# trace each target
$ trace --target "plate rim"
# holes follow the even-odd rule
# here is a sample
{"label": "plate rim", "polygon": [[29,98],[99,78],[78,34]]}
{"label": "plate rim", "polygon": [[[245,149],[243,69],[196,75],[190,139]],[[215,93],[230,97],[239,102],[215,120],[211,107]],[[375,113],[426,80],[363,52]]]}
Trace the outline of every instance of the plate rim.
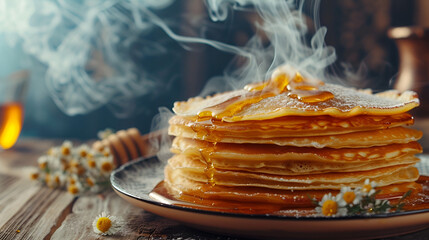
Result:
{"label": "plate rim", "polygon": [[340,220],[342,221],[347,220],[370,219],[378,219],[398,217],[420,214],[429,213],[429,208],[423,209],[388,213],[369,215],[338,216],[334,217],[314,216],[288,216],[265,214],[252,214],[236,213],[217,211],[212,211],[168,204],[152,200],[148,195],[148,199],[144,199],[127,192],[117,186],[115,179],[117,175],[129,168],[144,161],[154,160],[161,162],[156,156],[151,156],[153,157],[138,158],[120,166],[120,167],[112,171],[110,175],[110,182],[113,189],[118,192],[139,201],[158,206],[183,211],[204,214],[240,218],[266,219],[269,220],[282,220],[286,221],[290,220],[297,221],[335,221]]}

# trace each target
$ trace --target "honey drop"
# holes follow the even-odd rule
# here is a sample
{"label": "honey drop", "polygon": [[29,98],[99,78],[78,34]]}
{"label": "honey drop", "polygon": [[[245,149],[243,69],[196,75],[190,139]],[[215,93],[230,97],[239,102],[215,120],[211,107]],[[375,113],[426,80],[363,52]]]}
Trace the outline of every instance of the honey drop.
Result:
{"label": "honey drop", "polygon": [[[216,105],[208,107],[198,113],[199,118],[204,119],[211,117],[218,120],[222,120],[226,117],[231,117],[246,107],[252,104],[257,103],[266,98],[272,97],[287,92],[289,97],[294,98],[306,103],[311,103],[322,102],[334,98],[333,94],[327,91],[319,91],[318,87],[315,83],[311,83],[304,78],[298,71],[292,79],[285,73],[279,73],[274,76],[268,81],[261,83],[255,83],[246,85],[244,89],[248,91],[246,94],[240,96],[236,96]],[[324,85],[320,81],[318,85]]]}
{"label": "honey drop", "polygon": [[315,90],[311,91],[297,90],[292,90],[288,95],[289,97],[298,99],[302,102],[309,103],[314,103],[326,101],[331,99],[335,97],[334,96],[331,92],[327,91],[323,91]]}

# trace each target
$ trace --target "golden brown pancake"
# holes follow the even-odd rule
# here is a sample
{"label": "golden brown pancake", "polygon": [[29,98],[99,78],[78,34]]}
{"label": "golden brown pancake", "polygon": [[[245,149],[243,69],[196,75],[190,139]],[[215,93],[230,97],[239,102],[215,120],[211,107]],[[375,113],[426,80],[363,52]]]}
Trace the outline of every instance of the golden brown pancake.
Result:
{"label": "golden brown pancake", "polygon": [[278,175],[306,175],[324,173],[366,171],[384,167],[408,164],[416,164],[420,159],[411,154],[403,157],[396,157],[388,160],[353,162],[329,162],[305,160],[297,161],[290,160],[284,161],[250,161],[230,159],[226,160],[221,158],[212,158],[208,161],[206,157],[192,155],[178,154],[173,157],[175,162],[179,161],[184,163],[194,161],[204,164],[199,166],[201,169],[205,163],[204,171],[208,170],[212,167],[218,170],[223,170],[249,172],[256,173],[264,173]]}
{"label": "golden brown pancake", "polygon": [[218,94],[204,98],[199,97],[176,103],[173,109],[177,115],[170,119],[169,134],[175,136],[171,150],[175,155],[169,160],[165,170],[165,183],[170,192],[179,198],[191,201],[198,199],[219,199],[225,201],[257,202],[283,204],[286,208],[310,203],[306,194],[320,197],[328,191],[336,191],[345,186],[354,188],[361,187],[366,179],[373,181],[388,194],[397,194],[406,192],[406,187],[418,189],[418,185],[414,183],[419,177],[418,171],[413,165],[420,160],[414,156],[422,151],[421,147],[416,141],[423,137],[420,131],[404,127],[413,124],[413,117],[406,112],[420,104],[415,92],[406,92],[388,91],[377,94],[320,82],[316,80],[310,81],[297,73],[293,76],[280,67],[267,82],[247,85],[244,89]]}
{"label": "golden brown pancake", "polygon": [[198,182],[207,183],[213,182],[217,185],[228,186],[244,186],[261,187],[277,189],[302,190],[327,189],[339,189],[343,186],[360,187],[367,178],[377,182],[379,186],[384,186],[398,183],[414,181],[419,177],[418,170],[410,164],[390,166],[366,171],[344,172],[332,172],[319,174],[287,175],[279,175],[247,172],[222,170],[214,168],[208,169],[206,165],[196,159],[183,157],[183,155],[176,155],[170,159],[167,167],[171,173],[177,176],[182,176]]}
{"label": "golden brown pancake", "polygon": [[[326,194],[330,192],[335,194],[339,191],[330,189],[324,190],[293,190],[295,191],[255,187],[230,187],[218,185],[211,185],[204,183],[194,181],[179,175],[171,174],[169,168],[165,168],[165,183],[171,194],[186,201],[193,201],[197,202],[201,197],[208,200],[205,205],[216,204],[216,200],[231,201],[232,203],[237,202],[241,203],[252,202],[263,204],[279,204],[284,208],[309,207],[315,207],[310,199],[315,198],[319,200]],[[421,186],[414,182],[406,182],[408,183],[395,184],[377,188],[381,191],[380,195],[387,197],[400,197],[411,188],[416,192],[421,190]]]}
{"label": "golden brown pancake", "polygon": [[398,157],[405,157],[411,155],[417,154],[422,152],[422,148],[420,144],[416,142],[412,142],[401,144],[393,144],[382,146],[378,146],[367,148],[344,148],[338,149],[305,147],[281,146],[270,144],[250,144],[214,143],[188,138],[176,137],[173,141],[171,151],[176,154],[180,154],[184,153],[188,155],[203,155],[212,159],[223,159],[227,161],[238,160],[243,160],[249,162],[258,162],[265,161],[269,162],[284,161],[301,161],[305,160],[325,162],[364,162],[386,160]]}
{"label": "golden brown pancake", "polygon": [[183,126],[170,125],[169,130],[169,134],[182,137],[203,140],[210,142],[237,143],[273,144],[281,146],[313,147],[318,148],[330,147],[331,148],[359,148],[385,145],[392,144],[406,143],[419,140],[422,136],[422,132],[414,129],[399,127],[382,130],[378,130],[363,132],[354,132],[345,134],[322,136],[289,137],[280,137],[264,138],[241,136],[232,137],[217,135],[209,135],[201,134]]}
{"label": "golden brown pancake", "polygon": [[335,172],[339,171],[346,172],[372,169],[394,165],[415,163],[419,160],[413,156],[422,151],[421,147],[417,142],[413,142],[405,144],[394,144],[385,146],[359,149],[355,148],[332,149],[328,148],[318,149],[313,148],[287,147],[283,147],[274,145],[252,144],[232,144],[218,143],[215,145],[208,142],[177,137],[173,142],[172,152],[185,157],[197,159],[201,162],[206,164],[210,163],[217,169],[267,173],[283,175],[312,174],[324,172]]}
{"label": "golden brown pancake", "polygon": [[334,135],[360,131],[365,131],[389,128],[406,125],[412,125],[414,121],[412,116],[406,112],[401,114],[384,116],[363,115],[346,118],[338,118],[330,116],[313,116],[309,117],[303,116],[289,116],[260,121],[252,121],[228,122],[220,121],[215,119],[203,120],[195,116],[182,116],[176,115],[169,120],[169,124],[188,128],[196,132],[212,136],[232,137],[239,136],[265,138],[299,136]]}
{"label": "golden brown pancake", "polygon": [[[232,122],[250,120],[259,120],[272,119],[287,116],[314,116],[327,115],[335,117],[350,117],[358,115],[392,115],[406,112],[419,105],[418,97],[414,92],[408,91],[401,93],[393,90],[375,94],[370,94],[353,89],[331,84],[320,85],[320,90],[331,92],[336,98],[314,104],[305,103],[289,96],[286,92],[270,97],[265,98],[256,103],[251,104],[243,108],[232,116],[226,116],[222,118],[223,121]],[[197,116],[208,108],[227,102],[229,104],[233,103],[232,99],[239,101],[249,92],[245,89],[218,94],[212,97],[202,98],[200,97],[192,98],[185,102],[176,102],[173,109],[177,115],[186,116]]]}

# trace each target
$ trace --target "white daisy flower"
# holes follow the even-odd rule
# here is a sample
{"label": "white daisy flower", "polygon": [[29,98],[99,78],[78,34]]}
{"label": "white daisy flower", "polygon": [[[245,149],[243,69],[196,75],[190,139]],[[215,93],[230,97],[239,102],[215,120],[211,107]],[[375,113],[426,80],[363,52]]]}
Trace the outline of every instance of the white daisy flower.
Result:
{"label": "white daisy flower", "polygon": [[47,151],[47,155],[53,157],[59,157],[60,155],[60,149],[57,147],[52,147]]}
{"label": "white daisy flower", "polygon": [[340,192],[342,195],[342,199],[340,200],[344,202],[341,204],[348,205],[355,205],[359,204],[362,199],[362,193],[359,189],[355,189],[353,190],[349,187],[342,187]]}
{"label": "white daisy flower", "polygon": [[113,160],[113,157],[103,157],[100,159],[99,166],[100,172],[105,175],[109,175],[111,172],[115,167]]}
{"label": "white daisy flower", "polygon": [[53,174],[52,179],[52,185],[53,187],[57,187],[64,186],[66,179],[66,177],[61,172],[57,172]]}
{"label": "white daisy flower", "polygon": [[94,221],[92,225],[93,225],[93,229],[95,233],[102,235],[112,235],[116,233],[120,230],[122,226],[122,222],[118,217],[112,216],[104,212],[102,212]]}
{"label": "white daisy flower", "polygon": [[369,182],[371,181],[368,179],[366,179],[362,188],[361,187],[361,192],[362,192],[364,196],[369,196],[375,193],[376,192],[375,187],[378,185],[373,181]]}
{"label": "white daisy flower", "polygon": [[88,175],[85,179],[86,185],[89,185],[87,186],[91,187],[95,186],[96,182],[96,181],[93,177],[89,176]]}
{"label": "white daisy flower", "polygon": [[37,161],[39,166],[39,168],[43,170],[47,168],[48,164],[48,157],[46,156],[43,156],[39,157]]}
{"label": "white daisy flower", "polygon": [[67,156],[71,155],[73,146],[71,141],[67,141],[69,140],[66,141],[65,140],[61,146],[61,153],[63,156]]}
{"label": "white daisy flower", "polygon": [[31,181],[32,180],[38,180],[40,176],[40,174],[37,168],[31,168],[29,173]]}
{"label": "white daisy flower", "polygon": [[74,174],[68,174],[68,177],[67,181],[69,185],[72,185],[77,183],[78,181],[78,176]]}
{"label": "white daisy flower", "polygon": [[110,149],[111,148],[105,147],[101,152],[102,155],[106,157],[113,157],[112,153]]}
{"label": "white daisy flower", "polygon": [[77,195],[81,194],[83,189],[82,185],[79,183],[81,182],[77,182],[73,184],[69,184],[67,188],[67,190],[70,194]]}
{"label": "white daisy flower", "polygon": [[86,158],[89,153],[90,153],[90,149],[88,145],[86,144],[82,144],[84,145],[79,146],[77,149],[78,156],[82,158]]}
{"label": "white daisy flower", "polygon": [[322,199],[319,203],[319,205],[315,210],[320,214],[324,216],[332,217],[339,216],[346,216],[347,214],[347,208],[345,208],[345,202],[341,201],[343,197],[341,193],[340,193],[334,197],[330,192],[329,194],[325,194]]}
{"label": "white daisy flower", "polygon": [[62,169],[62,164],[61,159],[60,157],[48,156],[47,157],[47,165],[48,167],[51,172],[56,171],[58,171]]}
{"label": "white daisy flower", "polygon": [[76,174],[78,175],[82,175],[84,174],[86,170],[83,165],[82,165],[78,159],[72,159],[69,163],[69,169],[70,173]]}
{"label": "white daisy flower", "polygon": [[42,156],[38,159],[38,170],[30,174],[30,178],[37,180],[52,188],[63,188],[72,194],[79,195],[89,190],[93,192],[98,192],[104,189],[108,184],[108,180],[110,173],[116,168],[114,158],[109,148],[103,149],[103,152],[99,152],[85,144],[78,146],[73,146],[71,141],[66,140],[58,147],[54,147],[49,150],[46,155]]}
{"label": "white daisy flower", "polygon": [[88,154],[86,160],[86,165],[88,169],[92,169],[96,168],[96,162],[95,158],[92,154]]}

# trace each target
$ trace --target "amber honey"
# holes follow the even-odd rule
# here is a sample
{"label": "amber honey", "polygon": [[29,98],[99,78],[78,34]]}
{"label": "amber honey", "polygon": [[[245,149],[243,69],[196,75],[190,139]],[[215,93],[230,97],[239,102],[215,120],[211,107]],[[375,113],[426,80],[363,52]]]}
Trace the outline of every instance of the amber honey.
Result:
{"label": "amber honey", "polygon": [[165,168],[165,180],[151,194],[155,198],[170,200],[171,204],[205,210],[240,213],[284,215],[284,210],[295,215],[304,216],[315,212],[313,199],[319,201],[328,193],[337,194],[342,185],[358,188],[362,186],[364,179],[379,183],[377,197],[395,203],[411,188],[414,193],[406,199],[406,210],[429,208],[428,177],[419,177],[418,169],[413,166],[419,159],[414,156],[423,150],[417,142],[423,133],[403,126],[414,124],[414,119],[407,111],[418,105],[418,101],[412,93],[400,94],[393,92],[377,94],[324,83],[316,79],[305,78],[298,73],[288,75],[289,69],[278,68],[267,82],[249,84],[243,89],[204,98],[193,98],[186,102],[178,102],[173,109],[177,115],[169,120],[169,133],[175,137],[171,150],[174,154]]}
{"label": "amber honey", "polygon": [[[255,202],[243,201],[240,198],[235,201],[222,200],[214,198],[210,199],[195,195],[190,195],[182,194],[179,196],[174,196],[168,192],[164,182],[161,182],[152,190],[151,195],[155,194],[161,196],[165,203],[178,206],[198,209],[203,210],[232,213],[253,214],[265,214],[285,216],[303,216],[315,214],[314,205],[310,198],[313,197],[320,200],[324,194],[331,192],[335,194],[338,192],[330,190],[309,191],[306,193],[300,194],[295,191],[290,193],[290,199],[281,199],[285,202],[281,204],[258,202],[256,197]],[[429,176],[421,176],[417,182],[420,186],[419,189],[414,189],[411,195],[404,200],[405,205],[403,209],[407,211],[429,209]],[[401,197],[408,189],[403,188],[399,185],[400,191],[396,193],[384,194],[379,194],[377,198],[389,200],[392,204],[396,204]],[[213,186],[209,184],[202,192],[210,192]],[[253,195],[250,191],[248,195]]]}
{"label": "amber honey", "polygon": [[22,126],[23,120],[23,107],[21,103],[15,102],[4,103],[4,104],[0,105],[0,147],[3,149],[9,149],[14,145],[18,138],[20,134]]}
{"label": "amber honey", "polygon": [[287,95],[292,98],[295,98],[304,103],[315,103],[324,102],[334,98],[335,97],[331,92],[318,90],[318,85],[323,85],[323,82],[311,83],[300,74],[298,72],[291,80],[287,74],[282,73],[263,83],[249,84],[245,88],[248,92],[241,96],[237,96],[219,104],[205,109],[198,113],[198,116],[203,120],[208,117],[212,117],[221,121],[225,117],[230,117],[241,110],[245,107],[254,103],[256,103],[266,98],[272,97],[278,94],[287,92]]}

